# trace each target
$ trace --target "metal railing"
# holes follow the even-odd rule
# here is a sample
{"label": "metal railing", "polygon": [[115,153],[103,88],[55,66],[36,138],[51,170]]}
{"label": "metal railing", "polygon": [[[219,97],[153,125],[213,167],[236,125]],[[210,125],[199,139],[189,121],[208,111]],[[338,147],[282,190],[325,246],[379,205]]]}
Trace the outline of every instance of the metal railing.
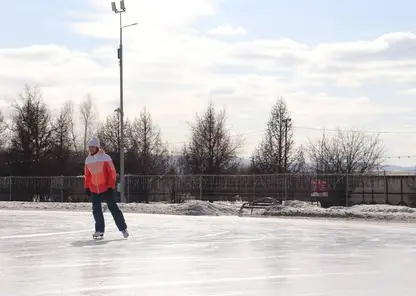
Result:
{"label": "metal railing", "polygon": [[[384,204],[416,206],[416,175],[399,175],[377,174],[368,175],[324,174],[282,174],[280,175],[198,175],[126,176],[126,186],[125,190],[127,202],[181,202],[188,199],[194,199],[214,201],[223,200],[233,201],[237,200],[248,201],[265,197],[271,197],[282,200],[297,200],[312,201],[316,198],[310,197],[313,190],[312,181],[323,180],[327,182],[329,191],[338,192],[343,199],[346,205],[361,204]],[[84,181],[82,176],[76,177],[6,177],[0,178],[0,201],[58,202],[86,202],[90,200],[84,193],[83,185]]]}

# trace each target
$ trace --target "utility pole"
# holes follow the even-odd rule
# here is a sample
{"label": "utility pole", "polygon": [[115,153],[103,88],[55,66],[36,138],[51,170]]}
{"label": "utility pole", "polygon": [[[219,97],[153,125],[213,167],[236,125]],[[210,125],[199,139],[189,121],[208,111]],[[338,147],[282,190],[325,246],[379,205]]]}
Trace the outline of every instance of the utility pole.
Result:
{"label": "utility pole", "polygon": [[118,50],[118,54],[120,73],[120,105],[119,109],[120,117],[120,161],[120,202],[126,202],[125,195],[125,164],[124,147],[125,149],[124,140],[124,112],[123,83],[124,83],[123,76],[123,29],[132,26],[137,25],[137,23],[132,24],[123,26],[122,21],[122,13],[126,11],[124,0],[120,1],[120,11],[117,7],[115,2],[111,2],[113,12],[120,15],[119,36],[120,43]]}
{"label": "utility pole", "polygon": [[284,168],[285,180],[284,185],[285,183],[284,190],[285,199],[288,199],[288,193],[287,169],[287,160],[288,144],[287,140],[288,130],[288,122],[292,122],[290,118],[286,118],[282,120],[284,124],[285,136],[285,138],[284,143],[285,141],[284,148]]}
{"label": "utility pole", "polygon": [[287,118],[282,120],[284,124],[285,133],[285,137],[284,154],[284,168],[285,174],[287,171],[287,156],[288,144],[287,140],[288,132],[288,123],[292,121],[291,120],[290,118]]}

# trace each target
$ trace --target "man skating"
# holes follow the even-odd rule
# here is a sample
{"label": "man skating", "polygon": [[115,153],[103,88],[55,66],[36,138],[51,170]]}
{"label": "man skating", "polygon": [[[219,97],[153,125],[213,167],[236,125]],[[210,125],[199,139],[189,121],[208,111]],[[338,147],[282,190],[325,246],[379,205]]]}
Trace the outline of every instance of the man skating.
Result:
{"label": "man skating", "polygon": [[129,235],[124,216],[116,202],[115,185],[116,187],[116,170],[110,156],[106,154],[100,147],[100,142],[98,138],[93,138],[88,143],[89,156],[85,159],[85,180],[84,185],[87,195],[92,197],[92,210],[95,221],[95,232],[92,237],[95,239],[103,238],[105,230],[105,223],[101,205],[102,201],[106,202],[111,213],[118,228],[126,239]]}

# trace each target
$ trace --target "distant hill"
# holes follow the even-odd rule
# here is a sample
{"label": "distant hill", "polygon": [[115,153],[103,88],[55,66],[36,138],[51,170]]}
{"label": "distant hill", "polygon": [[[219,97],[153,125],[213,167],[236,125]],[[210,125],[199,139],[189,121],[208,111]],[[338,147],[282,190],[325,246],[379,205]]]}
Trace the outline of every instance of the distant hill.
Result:
{"label": "distant hill", "polygon": [[393,171],[410,172],[416,172],[416,167],[401,166],[391,165],[383,165],[382,167],[381,165],[381,170],[389,171]]}

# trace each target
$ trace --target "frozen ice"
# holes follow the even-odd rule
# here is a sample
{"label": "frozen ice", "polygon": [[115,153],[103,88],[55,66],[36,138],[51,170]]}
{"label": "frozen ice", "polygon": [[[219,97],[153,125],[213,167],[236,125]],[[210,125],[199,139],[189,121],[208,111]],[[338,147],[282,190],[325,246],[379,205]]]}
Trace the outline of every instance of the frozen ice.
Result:
{"label": "frozen ice", "polygon": [[126,213],[126,217],[131,236],[126,241],[117,230],[109,213],[105,214],[107,231],[103,241],[92,241],[93,223],[91,213],[85,212],[57,211],[1,210],[0,215],[0,294],[7,296],[59,295],[84,296],[108,295],[175,296],[229,296],[233,295],[256,296],[321,296],[389,296],[416,295],[413,286],[416,270],[416,225],[412,223],[325,220],[267,219],[229,216],[217,217],[158,215]]}

